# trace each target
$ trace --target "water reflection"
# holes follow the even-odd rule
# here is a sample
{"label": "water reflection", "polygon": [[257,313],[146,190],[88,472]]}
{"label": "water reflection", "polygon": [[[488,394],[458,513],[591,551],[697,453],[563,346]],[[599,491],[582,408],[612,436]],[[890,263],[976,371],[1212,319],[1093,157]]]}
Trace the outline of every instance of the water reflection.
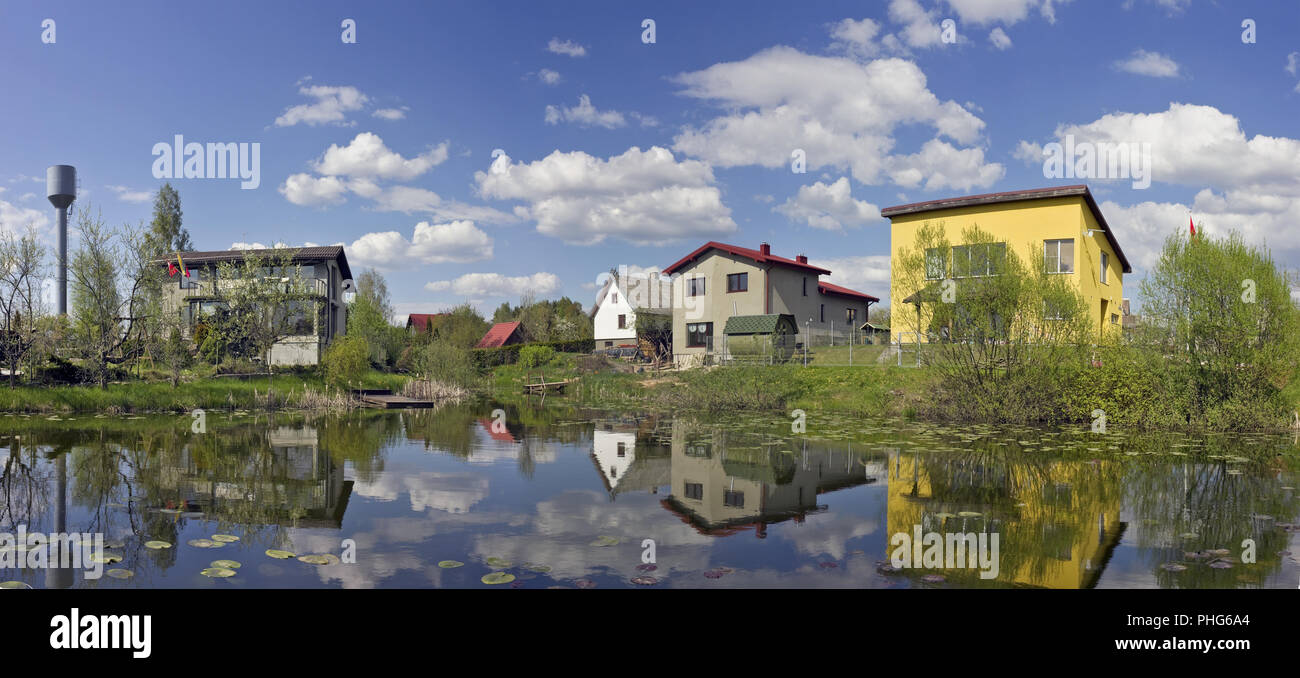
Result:
{"label": "water reflection", "polygon": [[[210,417],[209,434],[192,434],[186,418],[111,418],[73,423],[9,417],[0,430],[0,531],[102,532],[136,576],[128,581],[85,581],[78,571],[0,569],[0,581],[16,579],[37,587],[100,586],[478,586],[491,558],[510,562],[522,585],[631,585],[629,580],[653,570],[661,586],[917,586],[922,574],[942,574],[950,587],[1294,587],[1300,568],[1295,557],[1296,475],[1277,455],[1291,440],[1273,436],[1090,436],[1084,432],[847,423],[829,428],[822,439],[787,434],[761,418],[721,421],[647,414],[613,414],[555,407],[484,404],[429,411],[367,412],[325,417]],[[986,581],[975,568],[917,569],[894,575],[877,568],[892,552],[891,537],[917,528],[927,532],[998,535],[1000,546],[998,578]],[[264,549],[336,553],[345,538],[358,547],[358,563],[327,567],[267,559]],[[238,577],[218,583],[196,574],[217,557],[246,561]],[[219,549],[196,549],[187,542],[217,533],[237,534],[241,542]],[[643,567],[644,538],[657,542],[656,568]],[[435,564],[448,558],[468,563],[446,571]],[[170,542],[173,549],[146,549],[149,539]]]}

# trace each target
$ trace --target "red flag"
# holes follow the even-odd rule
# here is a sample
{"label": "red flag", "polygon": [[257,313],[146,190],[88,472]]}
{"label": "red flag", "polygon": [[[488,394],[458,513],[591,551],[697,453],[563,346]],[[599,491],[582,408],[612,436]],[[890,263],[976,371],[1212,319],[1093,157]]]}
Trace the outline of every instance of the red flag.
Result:
{"label": "red flag", "polygon": [[169,262],[168,267],[169,265],[168,273],[169,271],[169,277],[174,277],[178,271],[174,263]]}
{"label": "red flag", "polygon": [[1191,235],[1194,236],[1196,235],[1196,231],[1194,223],[1190,215],[1189,216],[1189,226]]}

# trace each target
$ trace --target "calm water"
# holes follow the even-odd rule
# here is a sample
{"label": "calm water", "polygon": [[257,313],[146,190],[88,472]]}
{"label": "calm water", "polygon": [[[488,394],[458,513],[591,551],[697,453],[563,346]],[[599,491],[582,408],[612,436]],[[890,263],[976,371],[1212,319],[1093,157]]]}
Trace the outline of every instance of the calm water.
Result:
{"label": "calm water", "polygon": [[[860,587],[981,586],[1182,588],[1205,587],[1298,587],[1297,477],[1277,456],[1297,443],[1291,436],[1093,434],[1082,430],[970,427],[811,417],[805,435],[794,436],[780,416],[728,416],[719,420],[581,411],[551,402],[545,406],[505,407],[504,427],[493,427],[492,403],[436,411],[372,412],[323,417],[208,414],[206,433],[192,433],[190,417],[0,417],[0,530],[103,532],[132,578],[88,580],[80,573],[0,567],[0,580],[46,587],[483,587],[481,577],[497,570],[516,576],[506,587],[635,587],[634,577],[654,587]],[[981,580],[978,569],[934,568],[882,573],[895,533],[912,534],[918,524],[923,530],[999,535],[998,578]],[[345,539],[355,544],[355,563],[320,565],[268,557],[265,550],[344,555]],[[221,558],[242,563],[234,577],[214,580],[199,573]],[[188,542],[220,534],[240,537],[221,548],[200,548]],[[654,570],[642,566],[646,539],[654,541]],[[1245,539],[1254,540],[1256,563],[1242,562]],[[149,540],[170,541],[172,549],[146,549]],[[925,574],[943,574],[944,582],[924,582]]]}

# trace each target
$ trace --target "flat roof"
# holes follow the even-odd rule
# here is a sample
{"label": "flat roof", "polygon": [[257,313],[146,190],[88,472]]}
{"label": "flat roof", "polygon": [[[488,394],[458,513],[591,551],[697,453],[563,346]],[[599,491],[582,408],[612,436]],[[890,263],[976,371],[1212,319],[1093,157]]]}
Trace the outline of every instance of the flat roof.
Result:
{"label": "flat roof", "polygon": [[1100,210],[1087,185],[1080,185],[1030,189],[947,198],[887,207],[881,210],[881,215],[888,218],[896,216],[972,206],[1067,197],[1082,197],[1106,236],[1121,264],[1125,273],[1132,273],[1132,268],[1106,220]]}

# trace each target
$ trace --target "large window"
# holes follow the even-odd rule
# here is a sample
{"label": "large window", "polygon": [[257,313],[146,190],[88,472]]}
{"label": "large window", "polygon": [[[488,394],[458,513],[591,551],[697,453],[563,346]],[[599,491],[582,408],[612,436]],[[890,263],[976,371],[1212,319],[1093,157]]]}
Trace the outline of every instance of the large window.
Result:
{"label": "large window", "polygon": [[945,278],[947,274],[947,252],[945,248],[931,248],[926,250],[925,261],[925,271],[926,279],[931,280],[936,280]]}
{"label": "large window", "polygon": [[700,347],[710,347],[713,334],[713,322],[707,322],[705,323],[689,323],[686,325],[687,337],[687,347],[693,348]]}
{"label": "large window", "polygon": [[1061,239],[1059,240],[1045,240],[1045,269],[1047,273],[1074,273],[1074,239]]}
{"label": "large window", "polygon": [[684,496],[688,499],[703,500],[703,483],[698,483],[684,482]]}
{"label": "large window", "polygon": [[1101,254],[1100,282],[1104,284],[1108,284],[1108,268],[1109,258],[1107,253],[1103,252]]}
{"label": "large window", "polygon": [[1005,243],[979,243],[962,246],[953,246],[952,251],[952,274],[953,278],[989,276],[1001,273],[1004,265],[1006,247]]}
{"label": "large window", "polygon": [[692,278],[687,280],[687,296],[692,297],[701,296],[705,295],[706,287],[706,278]]}
{"label": "large window", "polygon": [[727,274],[727,289],[728,293],[737,292],[745,292],[748,288],[748,282],[747,273]]}
{"label": "large window", "polygon": [[855,325],[856,315],[856,308],[847,308],[845,318],[847,323],[851,326]]}
{"label": "large window", "polygon": [[739,491],[726,490],[724,491],[723,502],[724,506],[743,508],[744,506],[744,493]]}
{"label": "large window", "polygon": [[627,329],[627,316],[624,314],[620,314],[618,317],[618,329]]}

